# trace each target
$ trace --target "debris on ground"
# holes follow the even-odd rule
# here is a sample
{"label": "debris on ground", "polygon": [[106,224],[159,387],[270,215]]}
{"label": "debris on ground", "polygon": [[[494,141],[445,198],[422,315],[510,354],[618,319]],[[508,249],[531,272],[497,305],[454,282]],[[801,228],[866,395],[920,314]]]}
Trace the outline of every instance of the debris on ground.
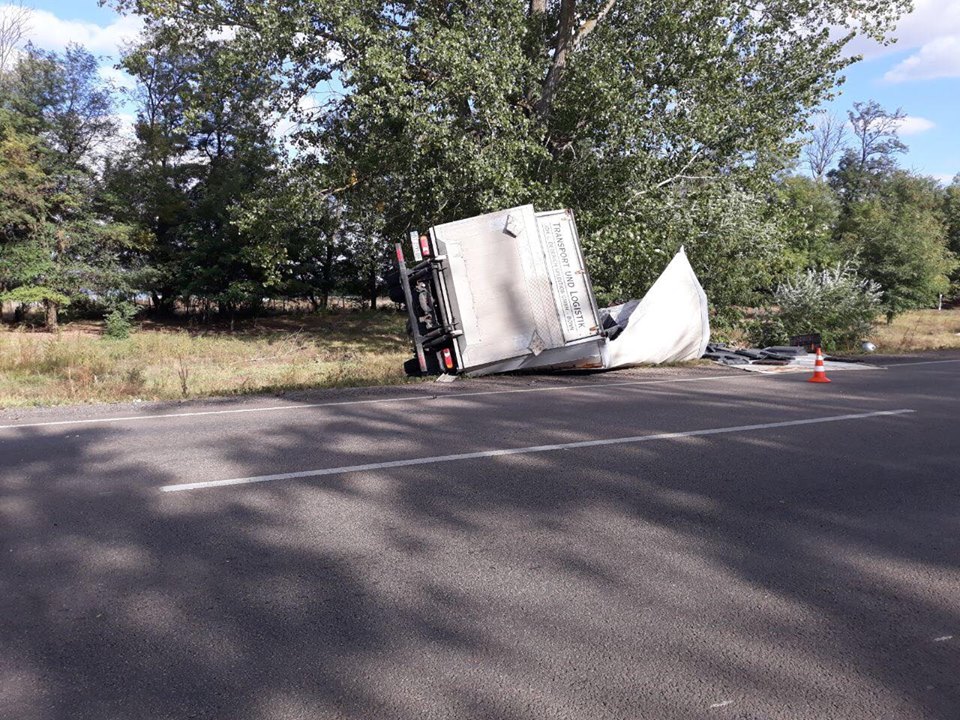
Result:
{"label": "debris on ground", "polygon": [[[720,364],[733,366],[746,371],[768,374],[791,372],[812,371],[815,365],[815,353],[809,353],[805,347],[789,346],[773,346],[760,349],[750,348],[735,348],[723,343],[712,343],[707,345],[703,358],[712,360]],[[830,371],[879,369],[878,366],[867,364],[858,358],[824,355],[825,367]]]}

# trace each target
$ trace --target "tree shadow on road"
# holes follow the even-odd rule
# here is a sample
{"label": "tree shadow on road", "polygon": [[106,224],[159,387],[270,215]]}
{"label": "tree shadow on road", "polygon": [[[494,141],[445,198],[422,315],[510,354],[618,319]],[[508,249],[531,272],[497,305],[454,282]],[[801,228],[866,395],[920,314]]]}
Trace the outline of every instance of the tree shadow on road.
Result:
{"label": "tree shadow on road", "polygon": [[[950,447],[951,405],[945,401],[925,425],[944,429],[918,438],[904,418],[625,445],[291,480],[234,488],[164,494],[158,488],[180,481],[174,466],[132,459],[117,448],[123,427],[89,426],[66,436],[30,428],[0,444],[18,458],[0,472],[0,716],[23,718],[535,718],[704,717],[711,711],[744,718],[952,718],[960,711],[957,644],[940,638],[960,634],[960,498]],[[408,457],[557,442],[769,421],[778,391],[739,401],[731,416],[732,395],[720,387],[690,390],[693,418],[665,388],[611,393],[603,415],[596,415],[597,395],[572,391],[537,402],[534,428],[530,407],[483,395],[423,404],[415,416],[407,405],[359,405],[271,424],[268,438],[232,438],[211,453],[251,475],[363,463],[387,450]],[[818,409],[779,406],[773,420],[848,413],[852,397],[865,411],[891,407],[876,393],[824,401]],[[592,419],[571,434],[571,417]],[[465,416],[478,431],[464,433]]]}

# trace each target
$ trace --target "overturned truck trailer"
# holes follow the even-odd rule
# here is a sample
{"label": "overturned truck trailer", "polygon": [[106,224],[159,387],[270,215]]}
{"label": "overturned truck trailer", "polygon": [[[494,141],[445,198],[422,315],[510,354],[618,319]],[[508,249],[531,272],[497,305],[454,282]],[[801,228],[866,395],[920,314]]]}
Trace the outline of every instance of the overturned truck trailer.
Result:
{"label": "overturned truck trailer", "polygon": [[410,233],[415,264],[408,268],[401,243],[396,246],[398,269],[390,279],[391,298],[406,305],[415,356],[404,365],[407,374],[484,374],[541,368],[606,368],[700,358],[709,339],[706,299],[682,249],[644,299],[605,309],[598,308],[582,254],[573,214],[568,210],[538,212],[528,205],[432,227],[425,233]]}

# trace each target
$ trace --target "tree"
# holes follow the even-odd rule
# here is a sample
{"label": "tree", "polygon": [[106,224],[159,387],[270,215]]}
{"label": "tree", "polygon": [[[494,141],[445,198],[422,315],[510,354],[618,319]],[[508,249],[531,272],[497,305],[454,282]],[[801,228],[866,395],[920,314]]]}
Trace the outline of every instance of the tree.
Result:
{"label": "tree", "polygon": [[783,179],[778,187],[776,216],[781,224],[787,255],[787,264],[792,271],[803,271],[808,269],[821,270],[842,261],[843,252],[834,237],[840,213],[839,201],[833,189],[826,183],[800,176],[790,176]]}
{"label": "tree", "polygon": [[4,76],[10,69],[22,42],[25,38],[29,29],[30,10],[20,2],[6,4],[0,8],[0,77]]}
{"label": "tree", "polygon": [[906,152],[908,147],[898,139],[897,133],[901,122],[907,115],[899,108],[893,112],[885,111],[875,100],[866,103],[854,102],[853,110],[848,111],[848,117],[856,142],[854,149],[856,160],[856,166],[860,171],[880,172],[891,169],[895,166],[895,155]]}
{"label": "tree", "polygon": [[258,191],[245,197],[233,207],[232,218],[242,233],[257,237],[261,255],[259,263],[271,276],[270,286],[285,297],[305,299],[317,310],[327,308],[331,294],[338,288],[342,290],[346,279],[351,273],[349,234],[345,228],[344,209],[333,196],[323,192],[326,182],[324,165],[302,156],[296,158],[261,186]]}
{"label": "tree", "polygon": [[10,166],[20,168],[20,178],[26,178],[25,166],[20,160],[28,147],[43,181],[31,181],[33,195],[22,203],[36,219],[30,230],[2,249],[7,271],[7,299],[27,304],[42,302],[46,310],[46,324],[50,329],[57,325],[59,308],[84,293],[107,297],[121,284],[116,257],[128,241],[130,228],[113,223],[102,207],[102,185],[95,166],[94,149],[116,131],[109,89],[101,85],[94,57],[78,46],[70,46],[63,55],[28,48],[13,70],[13,81],[4,112],[9,125],[7,150]]}
{"label": "tree", "polygon": [[11,106],[29,132],[43,136],[47,144],[54,152],[54,161],[63,166],[84,166],[89,169],[96,160],[92,153],[109,138],[116,136],[117,126],[111,89],[99,76],[97,59],[83,47],[71,43],[62,54],[42,50],[29,46],[15,69],[15,86]]}
{"label": "tree", "polygon": [[823,113],[814,126],[807,143],[804,147],[804,157],[813,177],[818,180],[822,180],[829,168],[844,146],[847,134],[844,124],[835,114]]}
{"label": "tree", "polygon": [[845,217],[849,212],[851,205],[875,190],[875,186],[897,168],[896,155],[906,152],[907,146],[897,137],[898,128],[905,115],[901,109],[891,112],[885,110],[875,101],[864,102],[856,102],[848,115],[855,141],[854,145],[845,151],[837,167],[829,173],[830,182],[841,198]]}
{"label": "tree", "polygon": [[883,294],[882,306],[889,320],[904,310],[933,305],[939,293],[948,291],[950,274],[956,267],[956,257],[947,249],[947,234],[942,215],[943,194],[935,180],[897,171],[888,176],[871,196],[853,204],[841,240],[849,255],[857,258],[863,275],[880,284]]}
{"label": "tree", "polygon": [[40,165],[36,139],[17,132],[4,112],[0,117],[0,296],[3,300],[19,302],[41,302],[43,293],[34,293],[38,297],[22,298],[24,291],[12,294],[26,279],[43,275],[51,263],[43,251],[42,239],[45,232],[47,184],[48,180]]}
{"label": "tree", "polygon": [[[702,208],[716,208],[718,188],[735,188],[737,202],[752,201],[751,218],[765,215],[771,176],[788,162],[810,111],[830,95],[838,74],[850,61],[841,51],[855,30],[881,39],[908,2],[877,3],[861,0],[774,1],[759,8],[752,1],[676,0],[653,4],[634,0],[551,0],[471,2],[306,0],[298,3],[181,2],[177,0],[119,0],[114,4],[175,28],[182,41],[200,46],[210,37],[229,34],[231,74],[247,69],[278,81],[264,102],[277,116],[288,112],[304,96],[331,82],[344,90],[332,94],[300,131],[299,140],[330,164],[328,191],[345,207],[374,209],[385,238],[402,237],[407,229],[528,201],[543,207],[570,206],[577,212],[593,270],[612,288],[633,288],[658,260],[650,244],[643,253],[630,243],[657,231],[651,224],[682,198]],[[718,237],[697,224],[688,228],[709,257],[722,255]],[[767,256],[765,250],[744,246],[752,262],[728,265],[733,274]],[[627,259],[622,264],[594,266],[602,252]],[[734,277],[729,286],[752,287],[760,278]],[[667,252],[689,238],[672,236]],[[695,217],[716,219],[716,212],[706,210]]]}
{"label": "tree", "polygon": [[279,265],[283,257],[270,237],[259,233],[263,226],[238,216],[238,208],[255,201],[273,181],[278,160],[263,103],[273,80],[233,57],[224,43],[214,37],[195,37],[189,44],[172,28],[162,25],[151,28],[141,43],[126,53],[122,65],[138,79],[136,141],[110,171],[110,182],[118,201],[116,211],[128,221],[140,224],[151,236],[140,253],[148,288],[159,311],[171,312],[178,297],[189,303],[194,297],[232,317],[241,306],[256,307],[266,294],[279,291]]}
{"label": "tree", "polygon": [[[960,175],[959,173],[945,190],[943,212],[947,235],[947,246],[954,255],[960,258]],[[952,275],[955,285],[960,285],[960,265]]]}

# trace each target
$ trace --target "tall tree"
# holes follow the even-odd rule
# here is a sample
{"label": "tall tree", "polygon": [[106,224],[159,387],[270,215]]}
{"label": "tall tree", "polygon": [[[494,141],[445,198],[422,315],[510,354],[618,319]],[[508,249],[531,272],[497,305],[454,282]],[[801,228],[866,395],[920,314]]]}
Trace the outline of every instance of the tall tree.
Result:
{"label": "tall tree", "polygon": [[17,52],[28,34],[30,13],[28,8],[20,2],[6,4],[0,8],[0,78],[9,71],[14,64]]}
{"label": "tall tree", "polygon": [[266,261],[272,257],[269,238],[250,234],[249,229],[258,226],[236,223],[235,208],[255,196],[274,174],[277,158],[263,101],[273,80],[230,54],[229,48],[217,37],[191,36],[190,43],[172,27],[161,25],[151,27],[142,42],[124,55],[123,66],[137,78],[139,105],[135,144],[110,173],[117,198],[124,202],[130,222],[138,221],[152,236],[141,257],[150,271],[148,288],[158,309],[169,312],[177,298],[210,301],[231,316],[241,305],[259,303],[267,286],[275,288],[276,272]]}
{"label": "tall tree", "polygon": [[46,324],[51,328],[57,325],[59,308],[83,292],[107,295],[118,285],[117,257],[127,241],[129,228],[114,224],[101,205],[102,187],[95,150],[116,131],[110,90],[99,79],[95,58],[79,46],[69,46],[64,54],[47,52],[28,47],[13,71],[14,80],[5,111],[12,126],[22,138],[36,137],[33,146],[45,181],[36,187],[43,195],[34,202],[43,207],[43,221],[25,238],[1,250],[7,259],[12,255],[35,258],[35,262],[17,264],[18,271],[8,277],[8,297],[25,303],[42,302],[46,309]]}
{"label": "tall tree", "polygon": [[82,46],[70,44],[62,54],[29,46],[24,56],[16,66],[14,95],[12,101],[13,110],[20,116],[30,131],[43,136],[47,144],[54,152],[54,161],[63,167],[92,167],[95,160],[94,152],[108,140],[116,135],[117,127],[112,89],[100,78],[98,60]]}
{"label": "tall tree", "polygon": [[836,115],[829,113],[822,113],[814,125],[807,143],[804,148],[804,157],[812,175],[815,179],[820,180],[824,178],[827,171],[843,149],[847,135],[846,129],[843,122]]}
{"label": "tall tree", "polygon": [[268,97],[270,109],[279,114],[295,106],[300,96],[331,84],[334,91],[299,136],[340,173],[330,181],[329,191],[373,199],[387,236],[398,237],[407,229],[519,202],[572,206],[578,213],[588,250],[600,236],[630,262],[605,266],[611,287],[625,287],[657,256],[635,253],[631,239],[650,230],[650,207],[668,208],[676,197],[701,197],[705,208],[716,200],[710,184],[733,186],[759,203],[756,212],[762,215],[768,178],[798,150],[790,141],[805,127],[808,112],[830,94],[839,72],[851,61],[841,51],[854,30],[881,38],[908,4],[905,0],[880,4],[865,0],[776,1],[762,4],[727,0],[551,0],[471,2],[306,0],[298,3],[189,2],[176,0],[117,0],[116,4],[172,26],[195,44],[228,33],[234,62],[280,81]]}
{"label": "tall tree", "polygon": [[[960,259],[960,173],[953,178],[951,183],[945,190],[943,212],[947,235],[947,246]],[[960,265],[953,273],[955,292],[960,290]]]}
{"label": "tall tree", "polygon": [[849,256],[857,257],[862,274],[880,284],[883,294],[883,306],[889,321],[897,314],[907,309],[932,306],[939,294],[949,289],[949,276],[956,267],[956,258],[947,248],[947,232],[942,214],[943,193],[935,180],[897,171],[883,176],[871,195],[852,204],[849,217],[842,227],[841,241]]}
{"label": "tall tree", "polygon": [[858,169],[865,171],[881,172],[895,167],[895,155],[907,152],[907,147],[898,137],[899,125],[906,115],[900,107],[892,112],[886,110],[874,101],[864,102],[854,102],[852,111],[848,111],[848,117],[856,142],[853,150]]}
{"label": "tall tree", "polygon": [[900,109],[891,112],[884,109],[874,101],[855,103],[848,115],[854,138],[854,144],[844,152],[837,167],[829,173],[830,182],[841,198],[844,217],[848,216],[852,205],[876,190],[878,183],[882,183],[897,167],[897,156],[907,151],[907,146],[898,138],[898,127],[906,114]]}

